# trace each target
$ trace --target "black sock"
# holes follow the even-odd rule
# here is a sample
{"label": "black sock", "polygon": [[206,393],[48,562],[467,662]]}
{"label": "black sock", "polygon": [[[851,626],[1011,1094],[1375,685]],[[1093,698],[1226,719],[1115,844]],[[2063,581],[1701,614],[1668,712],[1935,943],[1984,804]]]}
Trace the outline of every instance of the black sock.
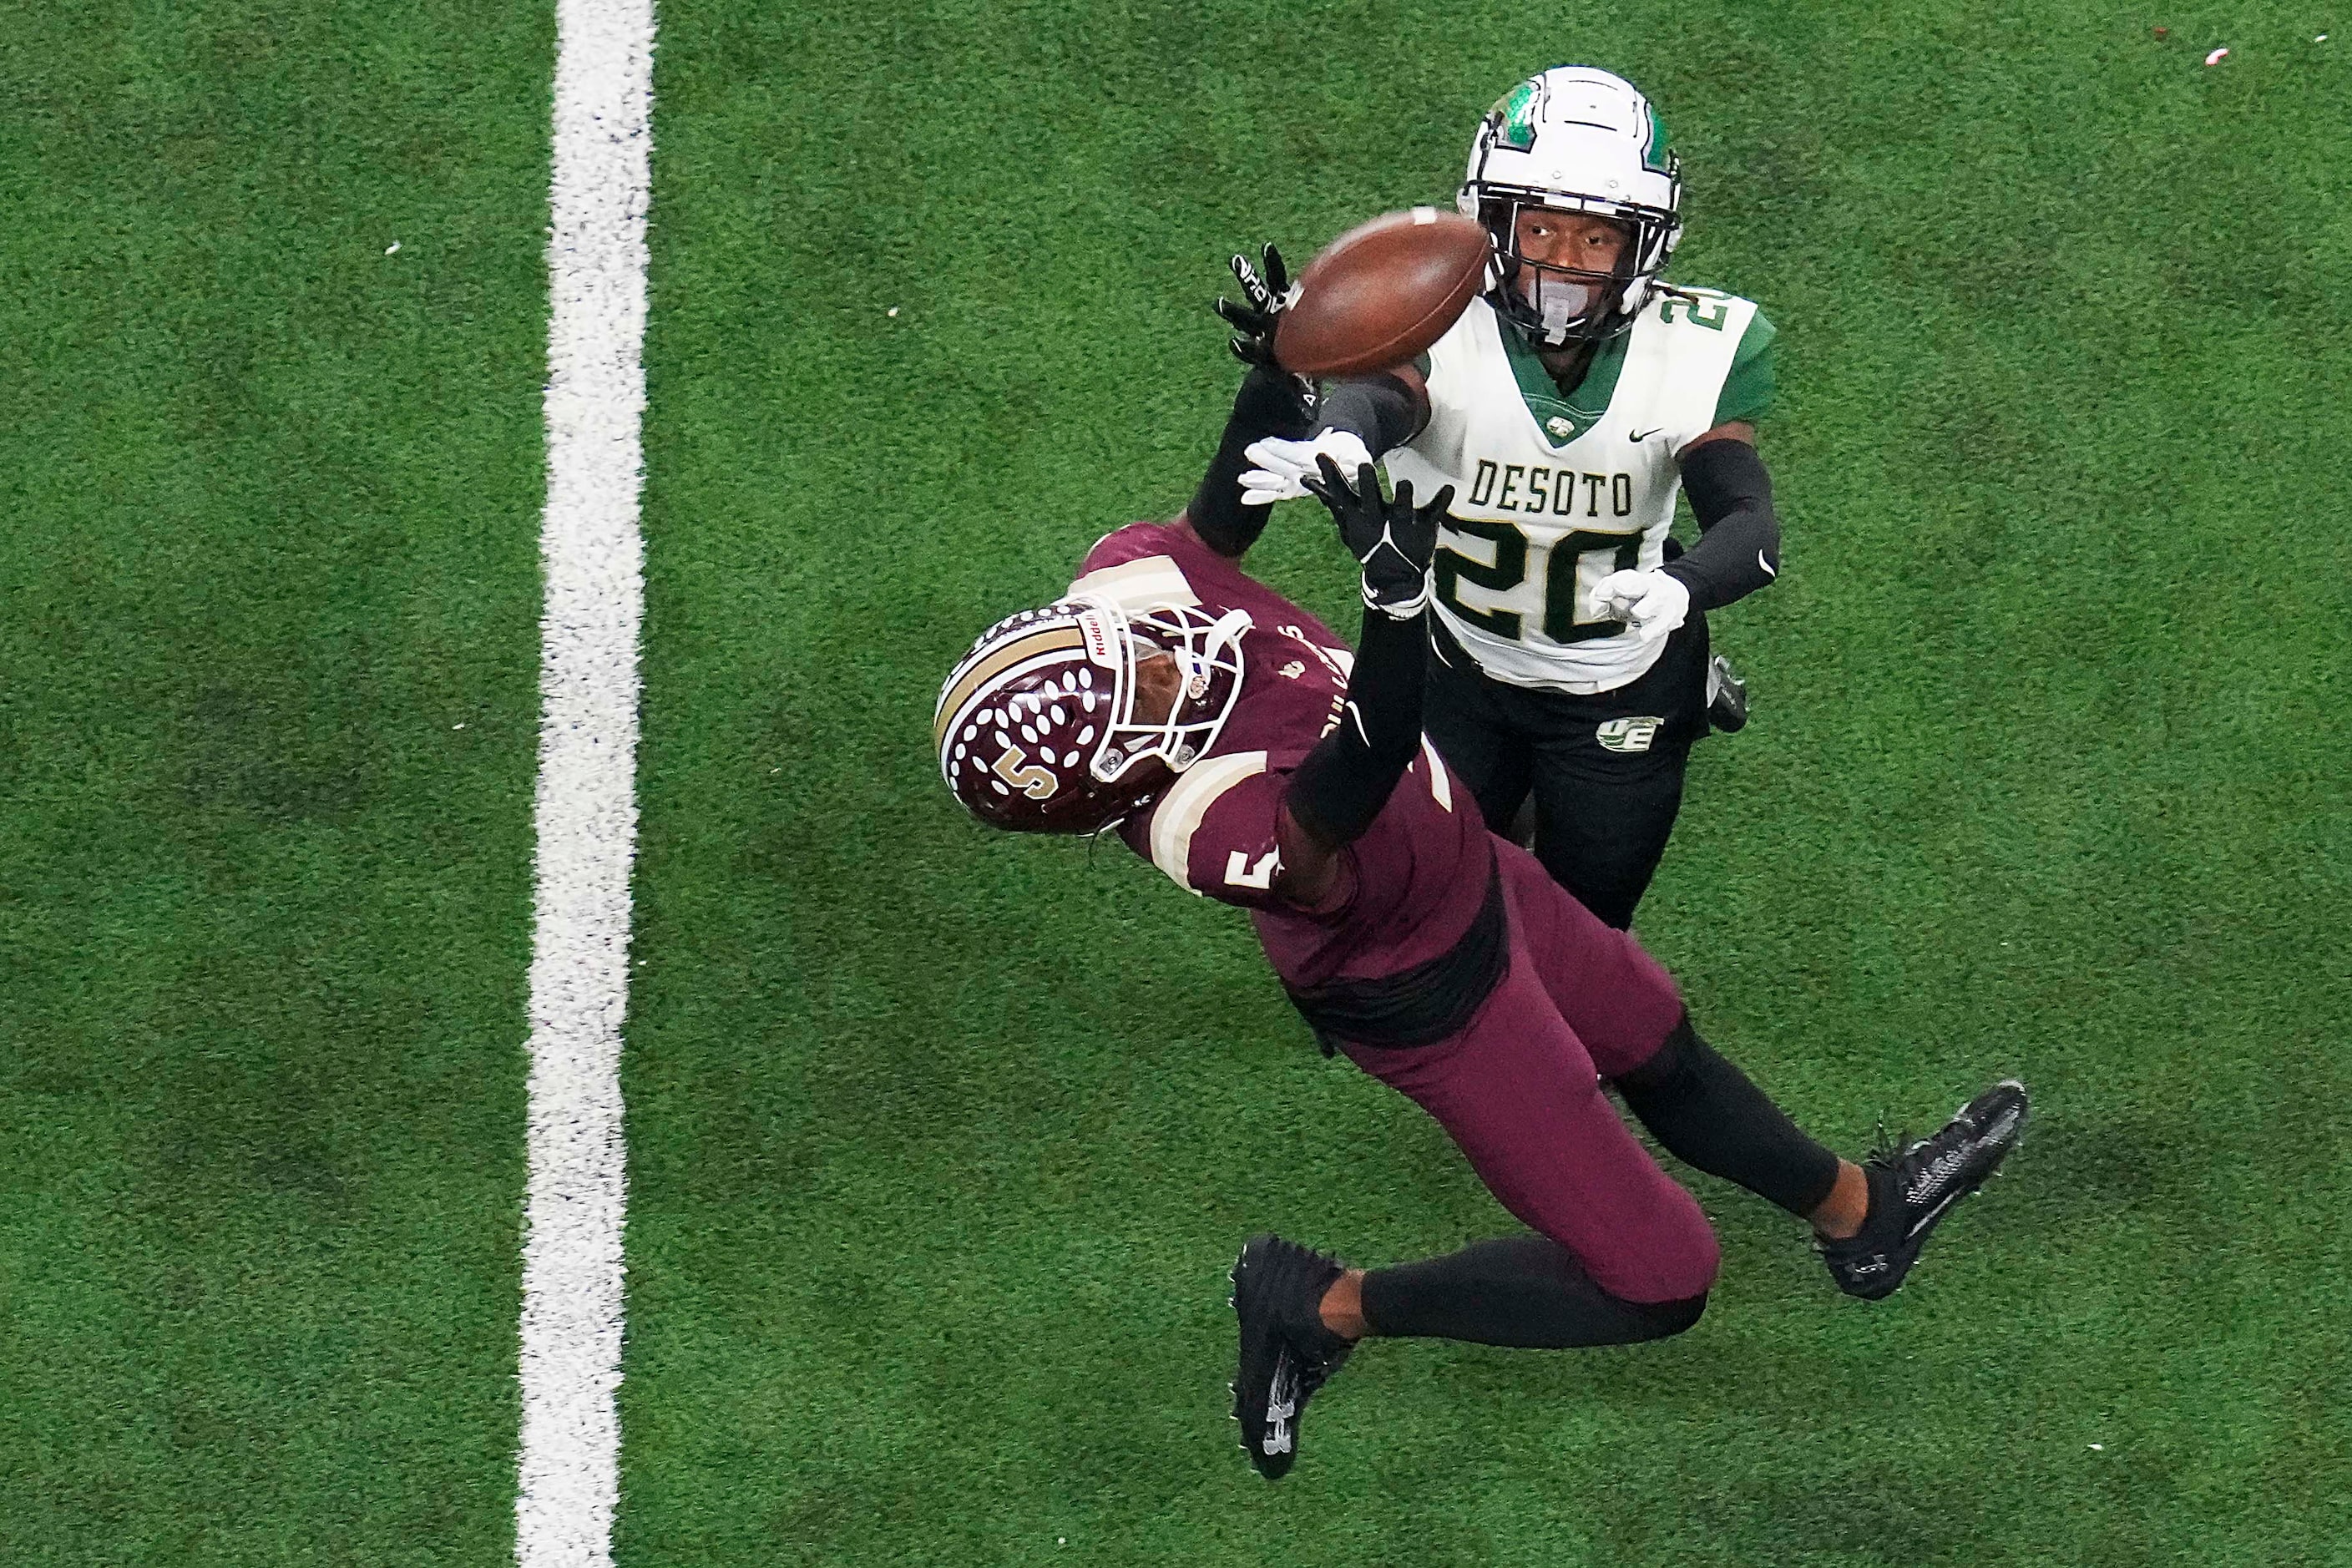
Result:
{"label": "black sock", "polygon": [[1441,1338],[1521,1348],[1565,1348],[1633,1342],[1669,1336],[1693,1325],[1705,1309],[1706,1295],[1655,1304],[1627,1301],[1601,1289],[1566,1248],[1542,1236],[1527,1236],[1481,1242],[1449,1256],[1366,1272],[1362,1288],[1362,1313],[1376,1335]]}
{"label": "black sock", "polygon": [[1801,1217],[1808,1216],[1828,1198],[1838,1178],[1839,1158],[1802,1132],[1748,1077],[1697,1037],[1685,1016],[1653,1058],[1614,1081],[1629,1108],[1673,1154],[1696,1168],[1734,1182]]}

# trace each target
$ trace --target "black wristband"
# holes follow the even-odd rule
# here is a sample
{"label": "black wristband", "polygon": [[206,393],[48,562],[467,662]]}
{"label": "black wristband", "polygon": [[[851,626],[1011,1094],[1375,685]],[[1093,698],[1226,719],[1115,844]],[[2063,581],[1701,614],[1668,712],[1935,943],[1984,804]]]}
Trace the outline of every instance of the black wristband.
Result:
{"label": "black wristband", "polygon": [[1257,365],[1244,376],[1216,453],[1185,512],[1195,532],[1216,552],[1232,558],[1244,554],[1263,531],[1272,511],[1271,504],[1245,508],[1241,502],[1240,475],[1251,467],[1244,452],[1251,443],[1267,437],[1303,440],[1310,431],[1311,415],[1297,381],[1286,373]]}
{"label": "black wristband", "polygon": [[1294,820],[1318,841],[1335,847],[1353,841],[1371,825],[1421,747],[1424,675],[1428,655],[1426,613],[1401,620],[1368,606],[1340,721],[1314,748],[1295,772],[1286,797]]}

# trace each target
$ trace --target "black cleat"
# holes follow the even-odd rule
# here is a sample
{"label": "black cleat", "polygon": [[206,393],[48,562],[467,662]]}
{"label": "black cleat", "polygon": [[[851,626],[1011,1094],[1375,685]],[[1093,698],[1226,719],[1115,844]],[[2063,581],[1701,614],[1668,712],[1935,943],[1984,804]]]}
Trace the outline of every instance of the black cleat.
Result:
{"label": "black cleat", "polygon": [[1239,1358],[1233,1412],[1242,1429],[1242,1446],[1255,1469],[1270,1481],[1286,1474],[1296,1460],[1300,1421],[1307,1401],[1346,1359],[1354,1343],[1323,1326],[1318,1310],[1321,1298],[1344,1269],[1337,1261],[1270,1234],[1260,1234],[1246,1242],[1230,1275],[1239,1327]]}
{"label": "black cleat", "polygon": [[2020,1081],[2004,1079],[1959,1109],[1941,1131],[1897,1153],[1884,1146],[1863,1165],[1870,1185],[1870,1206],[1863,1226],[1853,1237],[1841,1241],[1820,1239],[1815,1244],[1840,1290],[1871,1301],[1883,1299],[1900,1288],[1932,1231],[1957,1202],[1977,1190],[1994,1174],[2018,1142],[2028,1114],[2028,1094]]}
{"label": "black cleat", "polygon": [[1707,711],[1709,723],[1714,731],[1727,733],[1742,730],[1748,721],[1747,684],[1724,655],[1717,654],[1709,661],[1707,681]]}

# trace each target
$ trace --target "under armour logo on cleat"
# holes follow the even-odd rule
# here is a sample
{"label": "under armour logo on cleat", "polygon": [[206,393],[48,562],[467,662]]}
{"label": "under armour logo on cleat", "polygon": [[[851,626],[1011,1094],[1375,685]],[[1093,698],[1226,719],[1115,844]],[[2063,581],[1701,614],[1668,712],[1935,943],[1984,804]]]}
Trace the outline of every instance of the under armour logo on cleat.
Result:
{"label": "under armour logo on cleat", "polygon": [[1296,1410],[1297,1368],[1286,1351],[1281,1357],[1271,1383],[1265,1417],[1269,1428],[1261,1442],[1262,1451],[1269,1455],[1292,1451],[1295,1443],[1288,1424],[1295,1418]]}
{"label": "under armour logo on cleat", "polygon": [[1268,1455],[1291,1451],[1293,1447],[1292,1437],[1286,1425],[1294,1414],[1294,1406],[1287,1402],[1269,1407],[1268,1415],[1270,1428],[1262,1443],[1263,1451]]}

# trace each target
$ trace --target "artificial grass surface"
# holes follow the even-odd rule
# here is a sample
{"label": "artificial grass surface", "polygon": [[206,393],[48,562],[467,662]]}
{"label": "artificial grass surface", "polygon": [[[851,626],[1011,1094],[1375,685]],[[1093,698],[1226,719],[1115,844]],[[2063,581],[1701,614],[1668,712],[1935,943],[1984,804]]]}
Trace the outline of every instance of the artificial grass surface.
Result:
{"label": "artificial grass surface", "polygon": [[0,1562],[33,1565],[493,1563],[511,1553],[525,982],[531,839],[550,18],[532,9],[17,6],[0,31],[0,76],[12,107],[0,258],[10,282],[0,627]]}
{"label": "artificial grass surface", "polygon": [[[666,9],[657,111],[642,969],[627,1065],[635,1181],[622,1560],[637,1563],[1097,1561],[1128,1563],[2344,1562],[2348,1481],[2328,1415],[2344,1395],[2338,1034],[2350,1010],[2334,916],[2346,898],[2344,552],[2325,512],[2342,488],[2343,76],[2296,11],[2011,14],[1988,5],[1644,6],[1566,20],[1517,8],[969,6],[825,14],[700,3]],[[1642,923],[1686,981],[1703,1026],[1831,1139],[1859,1151],[1879,1110],[1924,1128],[1991,1076],[2022,1071],[2041,1100],[2015,1177],[1950,1226],[1913,1288],[1875,1311],[1836,1300],[1783,1216],[1702,1180],[1728,1260],[1706,1321],[1668,1345],[1550,1357],[1427,1343],[1370,1346],[1317,1405],[1301,1468],[1268,1489],[1231,1448],[1226,1262],[1261,1226],[1385,1262],[1508,1227],[1438,1134],[1403,1100],[1314,1054],[1234,913],[1184,898],[1122,850],[991,837],[955,813],[925,752],[936,682],[981,626],[1055,593],[1097,533],[1181,505],[1213,439],[1234,374],[1205,305],[1227,252],[1272,236],[1299,255],[1368,212],[1447,195],[1475,116],[1519,75],[1560,58],[1610,63],[1657,97],[1687,161],[1690,237],[1675,275],[1758,297],[1783,328],[1783,407],[1764,437],[1790,523],[1785,581],[1716,624],[1758,679],[1758,723],[1701,750],[1685,822]],[[1282,514],[1253,566],[1331,614],[1347,587],[1315,515]]]}
{"label": "artificial grass surface", "polygon": [[[2347,1563],[2343,1096],[2347,560],[2331,513],[2345,487],[2343,73],[2302,11],[1658,5],[1568,19],[1510,8],[771,7],[683,0],[663,8],[656,102],[640,958],[630,1032],[631,1284],[620,1554],[625,1563]],[[0,1556],[12,1563],[494,1562],[510,1550],[550,18],[538,10],[272,11],[26,11],[0,49],[21,113],[0,254],[19,289],[7,485],[0,1111],[13,1133],[0,1237]],[[980,626],[1056,591],[1097,533],[1181,504],[1215,435],[1234,374],[1206,310],[1227,251],[1276,237],[1297,257],[1369,212],[1450,193],[1475,116],[1528,70],[1567,58],[1619,68],[1658,98],[1687,162],[1690,234],[1675,276],[1755,296],[1782,327],[1782,411],[1765,431],[1790,541],[1783,583],[1716,621],[1759,689],[1757,723],[1699,751],[1688,810],[1642,929],[1683,977],[1703,1028],[1830,1140],[1858,1151],[1878,1110],[1923,1127],[1992,1075],[2023,1072],[2040,1118],[2011,1177],[1941,1234],[1916,1284],[1878,1310],[1835,1299],[1784,1217],[1703,1179],[1727,1263],[1706,1321],[1668,1344],[1579,1355],[1376,1344],[1318,1401],[1301,1468],[1268,1489],[1230,1447],[1225,1264],[1265,1226],[1381,1263],[1507,1227],[1444,1141],[1404,1101],[1313,1052],[1234,913],[1185,898],[1122,850],[990,837],[954,811],[926,752],[936,682]],[[1348,582],[1306,507],[1280,515],[1252,567],[1344,625]]]}

